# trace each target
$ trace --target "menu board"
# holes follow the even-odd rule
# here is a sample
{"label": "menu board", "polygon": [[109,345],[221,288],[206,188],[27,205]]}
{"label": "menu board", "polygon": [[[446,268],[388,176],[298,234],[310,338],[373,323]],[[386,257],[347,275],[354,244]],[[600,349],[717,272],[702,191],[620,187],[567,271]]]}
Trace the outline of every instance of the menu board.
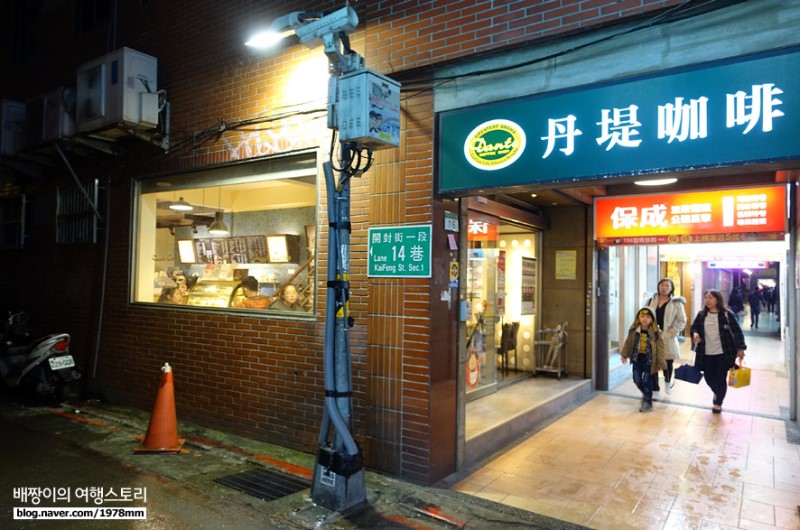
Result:
{"label": "menu board", "polygon": [[238,264],[249,263],[247,244],[245,237],[233,237],[227,238],[228,242],[228,249],[231,262]]}
{"label": "menu board", "polygon": [[195,239],[194,243],[196,251],[196,255],[197,263],[208,264],[214,264],[213,251],[211,243],[212,239]]}
{"label": "menu board", "polygon": [[246,236],[246,240],[249,263],[267,263],[267,251],[266,240],[264,236]]}
{"label": "menu board", "polygon": [[262,236],[243,236],[239,237],[198,239],[193,240],[196,252],[197,264],[234,264],[257,263],[268,263],[266,237]]}

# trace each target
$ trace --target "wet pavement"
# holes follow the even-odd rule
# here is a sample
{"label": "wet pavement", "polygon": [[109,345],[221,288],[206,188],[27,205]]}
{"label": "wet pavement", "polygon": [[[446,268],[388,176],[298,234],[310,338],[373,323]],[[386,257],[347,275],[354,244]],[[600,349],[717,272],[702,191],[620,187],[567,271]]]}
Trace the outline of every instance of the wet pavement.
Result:
{"label": "wet pavement", "polygon": [[[0,498],[0,524],[4,528],[32,529],[45,527],[65,529],[97,528],[178,529],[201,528],[248,528],[256,526],[252,511],[234,503],[224,502],[212,502],[172,481],[163,480],[159,475],[139,471],[121,463],[110,457],[89,451],[64,436],[29,429],[23,426],[0,419],[0,430],[3,434],[1,463],[2,467],[2,494]],[[31,508],[42,508],[46,506],[81,508],[86,507],[115,510],[115,515],[145,515],[146,519],[91,521],[89,526],[86,520],[57,520],[15,519],[12,510],[19,510],[32,515]],[[98,504],[90,496],[95,487],[114,490],[118,495],[129,487],[131,492],[131,501],[111,500]],[[46,488],[53,492],[35,502],[38,497],[21,493],[22,488]]]}
{"label": "wet pavement", "polygon": [[[221,484],[216,479],[260,467],[310,482],[314,456],[178,421],[179,436],[187,440],[180,454],[133,454],[133,449],[140,443],[147,428],[149,413],[93,401],[73,402],[55,407],[32,407],[4,399],[0,404],[0,528],[73,528],[202,529],[206,528],[331,529],[492,529],[577,529],[581,526],[446,489],[423,487],[367,470],[365,474],[367,503],[345,515],[314,505],[307,488],[269,502]],[[131,517],[124,520],[52,520],[14,519],[14,513],[28,515],[42,507],[71,508],[93,507],[103,510],[100,515]],[[23,488],[40,488],[50,493],[36,504],[31,496],[25,497]],[[101,501],[97,491],[105,491]],[[17,507],[29,510],[15,513]]]}

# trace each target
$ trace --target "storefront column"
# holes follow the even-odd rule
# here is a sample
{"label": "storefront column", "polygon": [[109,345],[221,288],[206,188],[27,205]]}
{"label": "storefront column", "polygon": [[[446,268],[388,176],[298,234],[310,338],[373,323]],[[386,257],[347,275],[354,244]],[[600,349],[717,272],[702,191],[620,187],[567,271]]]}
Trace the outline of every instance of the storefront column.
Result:
{"label": "storefront column", "polygon": [[595,385],[595,390],[607,391],[609,387],[609,270],[609,252],[608,248],[596,250],[597,260],[597,279],[595,297],[595,320],[594,324],[595,332],[595,359],[594,363]]}
{"label": "storefront column", "polygon": [[456,344],[458,364],[457,377],[457,410],[456,415],[457,421],[456,434],[457,445],[456,452],[456,469],[462,469],[465,462],[466,426],[466,364],[467,360],[466,333],[466,319],[461,310],[461,306],[466,299],[467,293],[468,244],[467,236],[469,201],[465,199],[457,199],[458,207],[459,230],[458,235],[458,259],[460,264],[459,275],[459,286],[457,303],[459,304],[457,327],[457,340]]}

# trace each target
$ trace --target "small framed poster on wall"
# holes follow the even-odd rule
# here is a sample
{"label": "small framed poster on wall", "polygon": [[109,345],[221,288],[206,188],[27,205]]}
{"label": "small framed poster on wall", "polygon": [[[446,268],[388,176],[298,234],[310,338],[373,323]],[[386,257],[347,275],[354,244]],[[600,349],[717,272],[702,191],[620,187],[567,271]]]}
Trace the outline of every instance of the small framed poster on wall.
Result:
{"label": "small framed poster on wall", "polygon": [[528,257],[522,257],[521,294],[521,315],[536,315],[536,296],[537,274],[537,259]]}

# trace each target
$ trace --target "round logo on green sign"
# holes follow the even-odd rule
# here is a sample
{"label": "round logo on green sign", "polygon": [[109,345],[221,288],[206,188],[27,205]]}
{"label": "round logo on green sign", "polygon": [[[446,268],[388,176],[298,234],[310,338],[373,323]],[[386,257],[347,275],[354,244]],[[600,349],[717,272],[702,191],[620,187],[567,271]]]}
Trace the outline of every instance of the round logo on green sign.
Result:
{"label": "round logo on green sign", "polygon": [[515,162],[521,155],[525,149],[526,137],[523,129],[518,125],[510,120],[496,119],[481,124],[471,131],[466,140],[464,146],[465,157],[472,166],[484,170],[496,170],[504,168]]}

